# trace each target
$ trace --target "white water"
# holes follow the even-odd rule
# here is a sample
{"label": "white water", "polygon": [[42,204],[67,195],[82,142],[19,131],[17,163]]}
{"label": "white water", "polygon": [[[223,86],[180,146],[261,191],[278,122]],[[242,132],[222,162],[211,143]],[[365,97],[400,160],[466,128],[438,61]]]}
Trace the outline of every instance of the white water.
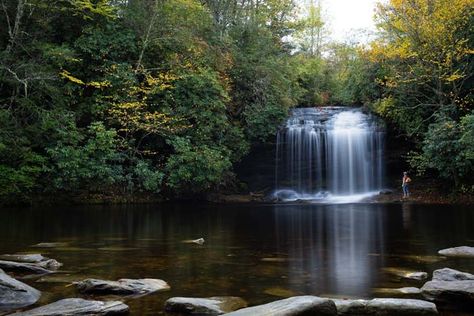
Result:
{"label": "white water", "polygon": [[357,109],[350,109],[339,107],[328,107],[324,108],[304,108],[294,109],[292,115],[288,120],[286,126],[278,133],[277,140],[276,169],[275,175],[276,181],[276,189],[274,195],[281,201],[308,200],[336,202],[350,202],[362,199],[378,192],[383,187],[383,154],[384,132],[382,127],[370,116]]}

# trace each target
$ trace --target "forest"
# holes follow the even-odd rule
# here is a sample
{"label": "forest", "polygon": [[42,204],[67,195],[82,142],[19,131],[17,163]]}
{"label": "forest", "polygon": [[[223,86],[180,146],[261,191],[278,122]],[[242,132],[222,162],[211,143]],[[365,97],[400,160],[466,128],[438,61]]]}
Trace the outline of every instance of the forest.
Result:
{"label": "forest", "polygon": [[294,107],[313,107],[329,105],[362,106],[385,120],[394,133],[409,140],[410,145],[405,158],[414,172],[444,181],[454,192],[474,193],[474,102],[473,98],[474,0],[392,0],[379,3],[374,16],[379,30],[368,43],[357,42],[342,43],[329,40],[322,5],[317,2],[305,7],[293,0],[0,0],[0,203],[29,202],[42,195],[86,194],[127,196],[150,194],[166,197],[177,197],[238,186],[233,166],[249,153],[255,144],[274,141],[276,132]]}

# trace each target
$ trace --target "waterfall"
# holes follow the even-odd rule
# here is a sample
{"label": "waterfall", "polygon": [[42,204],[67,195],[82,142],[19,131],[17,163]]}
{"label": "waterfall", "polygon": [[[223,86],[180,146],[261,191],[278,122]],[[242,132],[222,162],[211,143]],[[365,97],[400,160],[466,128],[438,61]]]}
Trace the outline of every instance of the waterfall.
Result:
{"label": "waterfall", "polygon": [[382,125],[374,118],[358,109],[339,107],[326,107],[322,108],[300,108],[294,109],[284,128],[279,131],[277,138],[275,179],[276,185],[275,196],[280,200],[314,200],[341,197],[349,197],[366,196],[381,189],[383,185],[383,162],[384,130]]}

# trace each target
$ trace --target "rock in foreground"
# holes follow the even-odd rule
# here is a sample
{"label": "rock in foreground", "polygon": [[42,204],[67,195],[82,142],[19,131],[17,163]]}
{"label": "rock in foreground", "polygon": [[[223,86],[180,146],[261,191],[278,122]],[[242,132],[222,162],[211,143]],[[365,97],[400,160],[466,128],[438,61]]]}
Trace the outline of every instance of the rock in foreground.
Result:
{"label": "rock in foreground", "polygon": [[435,304],[423,300],[407,299],[397,299],[389,298],[385,299],[379,298],[369,300],[334,300],[337,307],[338,315],[349,316],[381,315],[388,316],[420,316],[437,315],[438,313]]}
{"label": "rock in foreground", "polygon": [[433,273],[433,281],[455,281],[470,280],[474,280],[474,275],[469,273],[463,272],[456,270],[448,268],[442,268],[444,269],[435,270]]}
{"label": "rock in foreground", "polygon": [[302,316],[307,315],[330,316],[334,316],[338,314],[334,302],[328,299],[312,296],[296,296],[287,299],[281,300],[258,306],[245,308],[226,314],[230,316],[256,316],[260,315],[285,316]]}
{"label": "rock in foreground", "polygon": [[449,257],[459,257],[474,258],[474,247],[462,246],[459,247],[449,248],[438,251],[438,254]]}
{"label": "rock in foreground", "polygon": [[74,283],[81,293],[98,294],[132,295],[141,295],[163,290],[167,290],[171,287],[164,281],[159,279],[121,279],[117,281],[111,281],[95,279],[88,279]]}
{"label": "rock in foreground", "polygon": [[470,310],[474,310],[474,280],[463,280],[461,281],[429,281],[421,288],[422,294],[426,299],[431,300],[439,304],[457,309]]}
{"label": "rock in foreground", "polygon": [[41,294],[39,291],[13,278],[6,274],[0,268],[0,313],[28,306],[33,304],[40,298]]}
{"label": "rock in foreground", "polygon": [[125,304],[119,301],[106,301],[108,302],[100,301],[86,300],[78,298],[68,298],[70,299],[65,299],[43,306],[27,311],[13,314],[11,315],[20,316],[61,316],[65,315],[69,316],[84,315],[95,315],[99,316],[106,315],[119,315],[128,313],[129,307]]}
{"label": "rock in foreground", "polygon": [[205,315],[219,315],[231,312],[242,308],[247,307],[247,303],[242,299],[238,297],[225,296],[221,297],[198,298],[184,297],[175,297],[168,299],[165,303],[165,310],[168,312],[172,312],[184,314]]}

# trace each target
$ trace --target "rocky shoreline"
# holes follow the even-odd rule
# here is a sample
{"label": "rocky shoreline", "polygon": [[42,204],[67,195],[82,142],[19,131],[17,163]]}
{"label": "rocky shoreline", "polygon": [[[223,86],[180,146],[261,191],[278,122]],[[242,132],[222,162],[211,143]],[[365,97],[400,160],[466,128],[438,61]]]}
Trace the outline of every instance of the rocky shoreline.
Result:
{"label": "rocky shoreline", "polygon": [[[474,310],[474,274],[447,268],[432,271],[432,278],[420,288],[387,289],[391,293],[409,295],[418,295],[420,299],[402,298],[347,299],[319,297],[308,295],[291,297],[255,306],[247,307],[247,302],[240,297],[226,296],[218,296],[205,298],[195,297],[171,297],[165,303],[163,311],[171,315],[209,315],[252,316],[264,315],[287,316],[310,315],[333,316],[363,316],[367,315],[402,316],[423,316],[438,315],[439,311],[453,311],[466,312]],[[138,299],[144,295],[169,290],[170,287],[166,281],[158,279],[121,279],[117,281],[96,279],[86,279],[69,284],[75,286],[77,294],[87,294],[87,299],[80,297],[66,298],[41,306],[27,309],[38,302],[42,293],[33,287],[13,278],[19,276],[25,279],[38,281],[41,276],[57,273],[62,264],[38,253],[33,254],[8,254],[0,256],[0,307],[0,314],[23,316],[82,315],[111,315],[128,314],[130,310],[124,299]],[[438,256],[474,259],[474,247],[462,246],[438,251]],[[424,280],[428,278],[428,272],[405,272],[394,269],[394,273],[401,277],[416,280]],[[42,243],[31,247],[55,247],[57,243]],[[36,278],[29,278],[24,276],[36,275]]]}

